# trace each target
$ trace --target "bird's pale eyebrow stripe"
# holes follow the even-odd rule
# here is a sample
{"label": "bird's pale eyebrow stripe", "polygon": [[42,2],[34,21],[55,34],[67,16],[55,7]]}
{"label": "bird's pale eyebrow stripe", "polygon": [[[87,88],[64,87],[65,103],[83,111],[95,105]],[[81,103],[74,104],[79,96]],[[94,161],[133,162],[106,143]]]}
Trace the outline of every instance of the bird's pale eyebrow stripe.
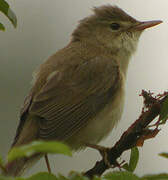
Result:
{"label": "bird's pale eyebrow stripe", "polygon": [[54,76],[60,72],[58,71],[52,71],[54,72],[50,73],[46,79],[46,83],[47,82]]}

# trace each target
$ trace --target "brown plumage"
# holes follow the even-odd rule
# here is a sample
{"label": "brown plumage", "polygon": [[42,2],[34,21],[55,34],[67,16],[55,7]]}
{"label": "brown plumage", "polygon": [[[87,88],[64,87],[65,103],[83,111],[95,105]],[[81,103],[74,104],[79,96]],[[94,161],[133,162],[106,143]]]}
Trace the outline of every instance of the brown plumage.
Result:
{"label": "brown plumage", "polygon": [[[68,144],[75,150],[85,147],[85,143],[91,143],[95,144],[108,135],[116,123],[120,120],[123,108],[124,96],[124,87],[127,69],[130,57],[136,49],[138,40],[143,29],[160,23],[160,21],[148,22],[144,25],[127,14],[122,10],[115,6],[103,6],[98,8],[94,8],[94,14],[82,20],[77,28],[73,33],[71,42],[64,48],[60,50],[41,65],[34,75],[34,83],[30,92],[26,98],[22,109],[21,110],[20,121],[12,147],[23,145],[35,140],[55,140],[62,141]],[[34,161],[40,158],[43,154],[38,154],[28,158],[23,158],[6,165],[8,175],[18,176],[25,168]]]}

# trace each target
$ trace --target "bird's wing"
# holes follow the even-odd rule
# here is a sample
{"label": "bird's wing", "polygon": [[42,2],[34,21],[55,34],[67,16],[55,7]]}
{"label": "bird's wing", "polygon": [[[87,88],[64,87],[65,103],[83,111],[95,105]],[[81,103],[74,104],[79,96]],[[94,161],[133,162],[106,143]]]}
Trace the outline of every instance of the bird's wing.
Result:
{"label": "bird's wing", "polygon": [[24,101],[24,103],[22,107],[21,106],[20,116],[20,120],[19,124],[17,128],[16,134],[13,142],[11,146],[12,147],[14,146],[17,141],[17,140],[22,129],[26,120],[26,116],[29,114],[27,113],[31,104],[32,100],[32,89],[26,97]]}
{"label": "bird's wing", "polygon": [[34,96],[30,107],[29,108],[29,113],[41,117],[40,123],[39,138],[49,140],[54,139],[61,140],[65,140],[81,129],[82,127],[86,126],[89,120],[94,117],[97,113],[103,109],[103,108],[115,94],[115,91],[119,88],[121,79],[119,70],[118,66],[115,61],[109,63],[110,59],[103,59],[98,57],[91,60],[86,61],[82,64],[70,68],[63,72],[59,71],[49,79],[37,95]]}

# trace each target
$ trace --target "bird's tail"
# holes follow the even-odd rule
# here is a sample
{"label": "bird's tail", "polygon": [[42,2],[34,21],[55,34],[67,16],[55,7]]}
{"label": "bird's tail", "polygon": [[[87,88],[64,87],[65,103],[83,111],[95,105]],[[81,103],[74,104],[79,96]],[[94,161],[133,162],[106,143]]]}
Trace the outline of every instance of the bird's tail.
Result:
{"label": "bird's tail", "polygon": [[21,158],[13,161],[6,164],[5,169],[4,175],[9,176],[13,176],[13,177],[22,175],[24,173],[25,169],[26,169],[30,168],[34,163],[35,165],[35,162],[41,158],[42,154],[35,154],[28,158]]}
{"label": "bird's tail", "polygon": [[[22,121],[22,122],[18,128],[14,142],[11,148],[16,147],[18,147],[27,144],[36,139],[37,139],[38,125],[38,120],[34,117],[29,116],[25,121]],[[27,158],[28,157],[21,158],[8,163],[7,163],[5,167],[6,171],[4,174],[4,175],[11,176],[20,176],[25,170],[26,169],[30,167],[38,160],[42,157],[42,154],[38,153],[39,154],[35,154]]]}

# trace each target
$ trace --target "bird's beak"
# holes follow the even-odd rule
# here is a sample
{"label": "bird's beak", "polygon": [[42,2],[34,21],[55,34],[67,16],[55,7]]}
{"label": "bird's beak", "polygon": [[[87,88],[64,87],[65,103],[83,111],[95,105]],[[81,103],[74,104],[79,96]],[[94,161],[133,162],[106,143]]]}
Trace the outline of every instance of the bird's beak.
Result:
{"label": "bird's beak", "polygon": [[144,30],[151,27],[155,26],[163,22],[160,20],[153,20],[155,21],[150,21],[140,22],[136,25],[133,27],[133,30],[139,31]]}

